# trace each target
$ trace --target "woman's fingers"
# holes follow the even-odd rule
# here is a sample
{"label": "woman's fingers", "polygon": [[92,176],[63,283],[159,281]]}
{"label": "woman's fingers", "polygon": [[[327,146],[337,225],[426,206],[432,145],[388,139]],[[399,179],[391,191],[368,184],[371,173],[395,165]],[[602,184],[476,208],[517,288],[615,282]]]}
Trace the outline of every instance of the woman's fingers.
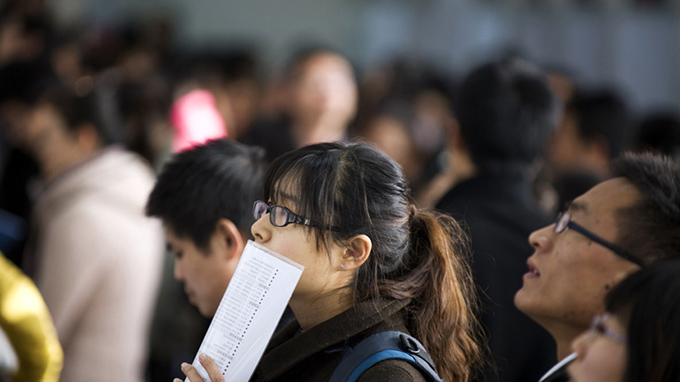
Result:
{"label": "woman's fingers", "polygon": [[199,360],[201,364],[206,370],[212,382],[224,382],[224,377],[217,366],[211,358],[202,353],[199,356]]}
{"label": "woman's fingers", "polygon": [[[199,360],[207,372],[209,377],[212,382],[224,382],[224,378],[219,369],[212,359],[204,354],[199,354]],[[186,363],[182,363],[181,368],[183,372],[188,378],[190,382],[203,382],[202,378],[194,366],[190,364]],[[172,382],[182,382],[181,380],[176,378]]]}
{"label": "woman's fingers", "polygon": [[[203,379],[193,365],[186,363],[182,363],[181,366],[182,372],[188,377],[191,382],[203,382]],[[178,380],[176,378],[175,382]]]}

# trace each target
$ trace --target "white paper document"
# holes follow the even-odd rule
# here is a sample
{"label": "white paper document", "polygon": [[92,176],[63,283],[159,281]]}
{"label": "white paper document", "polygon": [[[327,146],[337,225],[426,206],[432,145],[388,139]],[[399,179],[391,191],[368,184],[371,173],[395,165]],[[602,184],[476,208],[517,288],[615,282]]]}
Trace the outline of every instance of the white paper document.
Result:
{"label": "white paper document", "polygon": [[198,360],[198,354],[204,353],[213,359],[225,377],[225,381],[236,382],[248,381],[259,361],[283,313],[303,271],[303,266],[252,241],[248,241],[237,267],[194,360],[193,365],[205,381],[210,381],[207,373]]}

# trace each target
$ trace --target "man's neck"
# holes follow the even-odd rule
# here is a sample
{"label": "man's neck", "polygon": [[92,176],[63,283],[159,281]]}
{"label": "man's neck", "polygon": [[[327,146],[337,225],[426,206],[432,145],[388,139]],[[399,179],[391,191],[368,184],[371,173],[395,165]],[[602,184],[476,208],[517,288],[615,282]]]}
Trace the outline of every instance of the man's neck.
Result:
{"label": "man's neck", "polygon": [[443,196],[457,184],[476,175],[477,173],[476,167],[466,153],[458,152],[451,150],[444,151],[446,163],[445,169],[434,177],[416,196],[416,200],[421,208],[429,209],[433,209]]}
{"label": "man's neck", "polygon": [[101,150],[96,151],[80,152],[75,152],[67,156],[60,158],[61,160],[45,163],[41,166],[43,179],[48,183],[53,181],[62,175],[69,172],[70,170],[78,167],[97,155]]}
{"label": "man's neck", "polygon": [[572,353],[572,342],[581,334],[589,328],[585,327],[577,327],[565,325],[562,325],[557,328],[546,328],[554,338],[557,346],[557,359],[562,360],[570,354]]}

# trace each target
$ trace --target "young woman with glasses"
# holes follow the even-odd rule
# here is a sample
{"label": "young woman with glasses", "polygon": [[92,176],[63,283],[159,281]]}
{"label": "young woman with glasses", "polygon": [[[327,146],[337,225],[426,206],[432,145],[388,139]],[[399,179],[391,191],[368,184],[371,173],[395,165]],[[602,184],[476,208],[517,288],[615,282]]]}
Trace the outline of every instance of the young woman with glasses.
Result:
{"label": "young woman with glasses", "polygon": [[[302,148],[279,157],[272,165],[265,178],[264,201],[255,203],[254,212],[257,219],[251,231],[257,242],[306,266],[289,304],[298,319],[273,337],[256,370],[254,380],[273,381],[328,381],[347,350],[371,335],[388,331],[398,331],[410,334],[422,343],[432,357],[438,373],[445,381],[468,381],[481,358],[478,327],[473,312],[476,302],[474,287],[466,257],[466,236],[457,223],[448,216],[418,210],[410,200],[408,186],[398,165],[376,149],[363,143],[323,143]],[[357,381],[426,381],[415,366],[401,359],[390,359],[369,367]],[[209,359],[204,363],[216,382],[223,379]],[[202,381],[188,364],[185,372],[192,382]]]}
{"label": "young woman with glasses", "polygon": [[576,360],[569,366],[568,371],[573,382],[675,382],[680,381],[680,312],[680,262],[675,260],[659,263],[637,272],[618,284],[606,297],[606,309],[608,313],[595,318],[590,330],[582,335],[574,341],[573,348],[577,356]]}

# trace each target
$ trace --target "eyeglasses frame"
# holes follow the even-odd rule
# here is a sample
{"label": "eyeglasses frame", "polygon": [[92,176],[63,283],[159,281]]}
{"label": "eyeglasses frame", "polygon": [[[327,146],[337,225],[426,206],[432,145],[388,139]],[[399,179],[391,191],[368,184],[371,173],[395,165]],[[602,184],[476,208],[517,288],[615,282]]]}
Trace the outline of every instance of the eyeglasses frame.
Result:
{"label": "eyeglasses frame", "polygon": [[605,314],[598,315],[593,318],[589,331],[590,335],[598,334],[602,335],[611,339],[615,341],[625,345],[627,342],[627,337],[624,335],[610,328],[604,324],[611,317],[611,313],[603,313]]}
{"label": "eyeglasses frame", "polygon": [[[607,248],[619,256],[627,260],[632,262],[641,267],[645,266],[643,261],[617,246],[600,237],[591,231],[580,225],[572,220],[572,215],[567,209],[558,214],[554,224],[553,232],[558,233],[563,233],[568,229],[572,229],[603,246]],[[560,221],[564,216],[568,216],[569,218],[563,229],[559,229],[560,225]]]}
{"label": "eyeglasses frame", "polygon": [[[270,215],[270,223],[277,227],[284,227],[292,223],[295,224],[299,224],[311,227],[319,227],[315,224],[310,219],[294,213],[287,208],[279,205],[275,205],[265,202],[261,200],[256,200],[253,205],[253,217],[258,220],[257,213],[259,203],[266,205],[266,213]],[[279,208],[283,210],[287,216],[286,221],[283,225],[279,225],[275,223],[274,215],[270,212],[275,208]]]}

